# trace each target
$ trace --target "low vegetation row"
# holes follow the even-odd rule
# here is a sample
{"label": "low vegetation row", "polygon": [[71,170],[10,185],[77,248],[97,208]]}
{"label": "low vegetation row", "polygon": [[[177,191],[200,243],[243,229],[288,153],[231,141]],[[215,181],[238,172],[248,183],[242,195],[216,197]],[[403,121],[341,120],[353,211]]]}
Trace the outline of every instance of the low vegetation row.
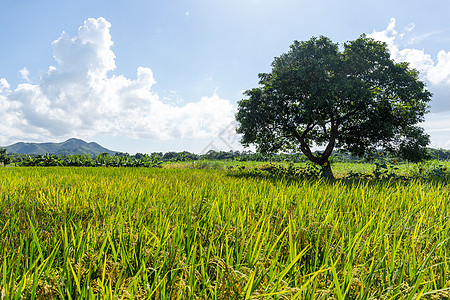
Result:
{"label": "low vegetation row", "polygon": [[[22,166],[123,166],[144,167],[157,166],[164,162],[177,162],[207,160],[227,160],[245,162],[289,162],[294,163],[309,162],[308,158],[303,153],[279,154],[269,154],[255,153],[248,151],[217,151],[211,150],[204,154],[197,154],[186,151],[180,152],[156,152],[149,154],[138,153],[134,155],[130,155],[126,153],[117,153],[112,156],[106,153],[94,156],[80,154],[76,155],[54,155],[50,154],[42,155],[30,155],[14,153],[7,154],[5,149],[0,148],[0,164],[6,165],[11,164]],[[375,159],[372,157],[359,158],[347,153],[338,152],[334,152],[330,159],[330,163],[339,162],[347,162],[372,163],[380,158],[375,155]],[[429,157],[435,160],[443,161],[450,159],[450,150],[436,149],[428,149]],[[399,162],[403,162],[403,160],[397,159],[382,151],[384,159]]]}
{"label": "low vegetation row", "polygon": [[60,156],[48,154],[44,155],[27,155],[12,159],[6,159],[6,163],[10,163],[19,166],[54,166],[83,167],[108,166],[113,167],[158,167],[163,163],[154,156],[153,157],[145,155],[139,158],[127,156],[111,156],[105,153],[91,158],[89,155],[74,155]]}

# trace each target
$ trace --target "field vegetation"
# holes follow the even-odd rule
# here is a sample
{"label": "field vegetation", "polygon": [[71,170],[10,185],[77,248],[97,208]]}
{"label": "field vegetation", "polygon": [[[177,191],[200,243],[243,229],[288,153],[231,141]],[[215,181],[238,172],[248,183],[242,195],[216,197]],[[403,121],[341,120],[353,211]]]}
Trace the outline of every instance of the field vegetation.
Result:
{"label": "field vegetation", "polygon": [[[336,163],[333,167],[340,178],[332,181],[316,178],[314,166],[302,164],[280,164],[205,161],[164,163],[161,168],[71,167],[0,167],[0,281],[1,299],[113,299],[420,299],[448,299],[450,295],[450,222],[450,191],[448,187],[447,162],[434,161],[422,164],[386,164],[386,168],[365,164]],[[349,174],[372,174],[378,169],[397,176],[378,176],[350,177]]]}

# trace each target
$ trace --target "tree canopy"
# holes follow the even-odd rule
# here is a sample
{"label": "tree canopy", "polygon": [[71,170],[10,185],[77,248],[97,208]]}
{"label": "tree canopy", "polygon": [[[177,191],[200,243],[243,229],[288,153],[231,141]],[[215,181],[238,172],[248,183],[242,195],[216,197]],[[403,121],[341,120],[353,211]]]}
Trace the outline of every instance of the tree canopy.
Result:
{"label": "tree canopy", "polygon": [[[237,132],[243,134],[242,143],[246,146],[253,143],[262,153],[285,151],[301,151],[313,162],[323,166],[328,176],[334,177],[328,160],[334,148],[338,148],[360,157],[371,154],[377,149],[382,148],[394,155],[412,161],[419,161],[427,156],[426,147],[429,142],[429,136],[417,125],[424,120],[431,94],[419,78],[417,70],[411,69],[407,63],[397,63],[391,59],[386,44],[361,35],[358,39],[345,43],[342,47],[323,36],[319,38],[314,37],[307,41],[295,41],[291,46],[289,51],[274,59],[271,72],[259,74],[260,86],[243,92],[248,97],[238,102],[238,111],[235,117],[239,123]],[[312,153],[313,146],[325,147],[323,151]]]}

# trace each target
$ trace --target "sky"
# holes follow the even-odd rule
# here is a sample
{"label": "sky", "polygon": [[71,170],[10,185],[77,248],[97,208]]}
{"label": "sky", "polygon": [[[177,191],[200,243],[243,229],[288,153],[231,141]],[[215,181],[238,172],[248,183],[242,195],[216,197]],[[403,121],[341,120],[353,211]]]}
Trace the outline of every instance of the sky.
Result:
{"label": "sky", "polygon": [[450,149],[450,17],[450,2],[441,0],[420,1],[416,0],[376,1],[334,0],[172,0],[168,1],[132,0],[89,0],[67,1],[45,0],[0,0],[0,145],[5,146],[17,142],[61,142],[70,138],[80,138],[90,142],[94,141],[110,149],[131,154],[174,151],[206,152],[210,150],[243,150],[235,131],[237,102],[244,98],[242,92],[258,86],[258,73],[270,72],[270,65],[274,58],[288,51],[294,40],[300,41],[323,35],[340,44],[356,39],[364,33],[373,38],[386,42],[395,61],[405,61],[420,71],[420,77],[433,94],[430,110],[422,126],[431,137],[431,147]]}

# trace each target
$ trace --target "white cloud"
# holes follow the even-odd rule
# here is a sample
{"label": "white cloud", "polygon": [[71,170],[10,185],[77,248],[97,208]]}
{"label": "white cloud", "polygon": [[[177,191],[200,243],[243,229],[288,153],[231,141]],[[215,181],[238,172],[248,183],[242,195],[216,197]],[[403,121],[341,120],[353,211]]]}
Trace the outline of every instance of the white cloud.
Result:
{"label": "white cloud", "polygon": [[10,139],[53,139],[57,137],[86,137],[98,134],[108,134],[165,139],[180,138],[203,138],[217,136],[221,129],[228,125],[234,118],[234,108],[228,100],[221,99],[217,94],[178,106],[161,100],[157,94],[152,91],[152,87],[156,82],[151,69],[144,67],[137,68],[136,79],[129,79],[122,75],[111,74],[115,67],[115,55],[111,48],[113,44],[110,33],[111,24],[103,18],[85,20],[83,25],[79,27],[77,36],[72,38],[65,31],[52,45],[57,66],[51,66],[37,84],[31,84],[28,79],[29,73],[26,67],[19,71],[26,83],[19,84],[15,89],[11,89],[5,78],[0,79],[0,131],[8,133],[0,139],[3,144]]}
{"label": "white cloud", "polygon": [[441,50],[438,54],[437,63],[434,67],[430,68],[430,69],[427,74],[427,79],[431,81],[432,83],[437,85],[440,84],[450,85],[450,51],[448,52],[443,51],[445,50]]}
{"label": "white cloud", "polygon": [[450,106],[448,101],[450,94],[450,51],[440,50],[435,59],[423,49],[416,49],[409,47],[402,47],[403,44],[411,45],[417,42],[418,37],[413,34],[414,24],[410,24],[405,28],[405,32],[399,34],[395,29],[396,25],[395,18],[392,17],[386,29],[381,31],[375,31],[367,36],[381,41],[386,42],[391,53],[391,57],[396,61],[401,62],[409,62],[411,66],[419,71],[422,79],[426,82],[429,89],[433,94],[433,100],[431,104],[432,111],[436,112],[449,110]]}
{"label": "white cloud", "polygon": [[30,82],[29,75],[30,74],[28,69],[25,67],[20,70],[19,69],[19,73],[22,79],[27,80],[25,81]]}
{"label": "white cloud", "polygon": [[2,93],[2,92],[7,90],[11,87],[10,86],[6,79],[4,78],[0,78],[0,93]]}
{"label": "white cloud", "polygon": [[408,32],[412,32],[414,30],[415,26],[415,25],[414,23],[410,23],[409,25],[405,27],[406,31]]}
{"label": "white cloud", "polygon": [[[450,130],[450,51],[440,50],[435,58],[434,58],[423,49],[413,49],[412,45],[430,36],[443,33],[444,31],[426,33],[420,36],[416,36],[413,32],[415,28],[414,24],[411,24],[405,28],[405,32],[399,34],[395,29],[395,19],[392,17],[385,31],[375,31],[368,36],[387,43],[392,58],[397,61],[409,62],[411,66],[419,70],[421,77],[427,84],[428,89],[433,93],[433,99],[431,103],[431,109],[432,113],[426,115],[425,122],[421,125],[431,137],[431,143],[429,146],[435,148],[450,148],[450,140],[449,136]],[[406,44],[406,47],[401,46]]]}

